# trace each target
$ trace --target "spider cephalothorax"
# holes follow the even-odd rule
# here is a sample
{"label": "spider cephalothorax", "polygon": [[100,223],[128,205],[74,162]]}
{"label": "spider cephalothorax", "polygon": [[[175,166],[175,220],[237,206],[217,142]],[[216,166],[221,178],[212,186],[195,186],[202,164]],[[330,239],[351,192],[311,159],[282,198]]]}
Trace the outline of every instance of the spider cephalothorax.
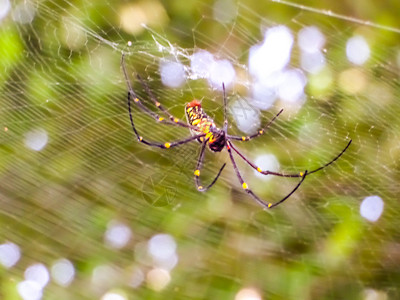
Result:
{"label": "spider cephalothorax", "polygon": [[[346,146],[334,159],[322,166],[311,171],[306,171],[293,174],[287,174],[263,170],[249,160],[236,148],[232,142],[234,140],[247,142],[264,134],[266,130],[282,112],[282,108],[272,120],[254,134],[249,136],[238,136],[228,135],[227,102],[224,83],[222,85],[223,93],[224,124],[222,129],[217,127],[214,122],[203,110],[199,101],[194,100],[187,104],[185,108],[185,112],[187,119],[187,124],[172,115],[169,111],[165,109],[152,93],[147,84],[138,75],[137,77],[153,103],[166,117],[161,117],[156,113],[145,106],[137,96],[132,87],[126,71],[123,53],[121,61],[123,71],[128,88],[128,110],[132,128],[136,137],[140,142],[153,147],[157,147],[161,149],[167,149],[196,140],[202,144],[200,153],[194,173],[196,186],[199,191],[205,191],[212,187],[219,177],[226,164],[223,164],[219,171],[211,183],[205,187],[200,184],[200,172],[203,162],[205,149],[208,144],[209,149],[215,152],[219,152],[226,148],[237,177],[243,188],[253,199],[265,208],[271,208],[276,206],[288,199],[299,187],[308,175],[319,171],[336,161],[347,149],[353,141],[350,139]],[[269,203],[262,200],[250,189],[248,185],[243,179],[232,152],[234,152],[243,159],[247,164],[260,173],[264,175],[270,175],[284,177],[296,177],[301,179],[288,195],[274,203]],[[140,136],[134,124],[131,106],[132,101],[145,113],[160,123],[189,128],[192,135],[188,138],[172,142],[161,143],[149,141]]]}

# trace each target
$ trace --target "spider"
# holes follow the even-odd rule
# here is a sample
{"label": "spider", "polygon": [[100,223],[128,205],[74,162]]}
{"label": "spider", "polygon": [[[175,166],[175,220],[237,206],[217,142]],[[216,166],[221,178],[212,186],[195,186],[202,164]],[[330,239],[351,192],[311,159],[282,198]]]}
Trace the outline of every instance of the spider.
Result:
{"label": "spider", "polygon": [[[139,98],[133,89],[127,74],[123,52],[121,60],[121,65],[128,88],[128,110],[131,124],[133,131],[139,142],[162,149],[167,149],[188,143],[195,140],[201,143],[201,148],[194,173],[194,179],[198,191],[204,192],[211,188],[217,181],[225,167],[226,163],[222,165],[212,182],[206,186],[200,185],[200,174],[205,152],[207,146],[212,152],[220,152],[224,149],[227,150],[233,167],[237,177],[243,189],[259,204],[265,208],[272,208],[277,206],[289,198],[300,186],[308,175],[319,171],[330,165],[340,158],[348,148],[352,141],[351,139],[340,153],[330,161],[324,165],[311,171],[300,172],[296,174],[287,174],[264,170],[257,166],[243,155],[232,142],[233,140],[242,141],[249,141],[262,135],[283,111],[282,109],[263,127],[254,134],[249,136],[241,136],[229,135],[227,131],[228,127],[227,112],[227,101],[225,89],[225,85],[222,83],[223,91],[223,98],[224,120],[222,129],[217,127],[214,122],[204,111],[199,101],[193,100],[185,106],[185,114],[188,122],[183,122],[179,119],[173,116],[168,110],[164,108],[151,91],[149,87],[139,75],[136,75],[142,87],[156,107],[167,116],[167,118],[161,117],[156,113],[145,106]],[[271,175],[283,177],[296,177],[301,179],[295,187],[283,198],[275,203],[271,203],[263,201],[252,191],[244,180],[236,163],[233,152],[237,154],[251,167],[264,175]],[[146,140],[138,133],[133,120],[131,104],[132,100],[142,111],[160,123],[178,126],[188,128],[191,133],[190,137],[172,142],[160,143]]]}

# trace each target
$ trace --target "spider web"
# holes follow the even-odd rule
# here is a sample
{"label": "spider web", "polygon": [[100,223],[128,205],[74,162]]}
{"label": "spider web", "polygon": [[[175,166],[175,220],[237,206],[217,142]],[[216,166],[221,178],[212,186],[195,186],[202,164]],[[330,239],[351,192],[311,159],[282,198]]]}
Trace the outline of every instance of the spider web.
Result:
{"label": "spider web", "polygon": [[[1,198],[0,261],[3,266],[1,296],[5,299],[132,299],[164,298],[177,299],[398,299],[400,276],[398,199],[399,187],[399,46],[398,3],[383,7],[377,0],[360,5],[336,3],[334,8],[316,1],[307,6],[285,1],[265,1],[261,3],[221,1],[144,1],[140,2],[76,1],[0,2],[1,103],[0,192]],[[127,88],[120,64],[122,53],[126,55],[126,67],[134,90],[150,109],[157,111],[135,75],[140,74],[156,98],[178,118],[184,120],[184,104],[198,98],[208,115],[219,125],[223,123],[222,81],[227,85],[229,134],[249,135],[268,122],[283,107],[283,112],[262,137],[234,144],[251,160],[284,173],[317,169],[337,155],[352,137],[353,143],[339,160],[327,168],[308,177],[292,197],[273,210],[264,211],[242,189],[225,151],[218,153],[207,151],[201,178],[204,183],[210,182],[224,162],[227,166],[217,184],[206,193],[196,192],[193,174],[200,148],[196,141],[167,151],[137,143],[131,127],[127,110]],[[243,176],[256,195],[269,202],[279,201],[297,185],[298,179],[272,177],[262,178],[235,155]],[[285,75],[264,77],[263,61],[257,60],[252,66],[250,60],[275,31],[276,45],[289,38],[288,61],[281,64]],[[189,136],[188,129],[159,124],[134,106],[134,121],[141,135],[150,140],[168,142]],[[302,34],[306,42],[323,41],[313,56],[301,46]],[[196,67],[194,57],[199,53],[214,63],[214,68]],[[277,81],[269,91],[264,84]]]}

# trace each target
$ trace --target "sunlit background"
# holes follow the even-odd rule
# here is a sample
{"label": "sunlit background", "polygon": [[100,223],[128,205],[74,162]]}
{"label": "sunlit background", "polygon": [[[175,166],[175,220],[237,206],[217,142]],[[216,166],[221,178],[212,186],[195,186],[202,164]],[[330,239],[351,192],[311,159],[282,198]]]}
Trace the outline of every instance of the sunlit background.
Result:
{"label": "sunlit background", "polygon": [[[194,1],[16,1],[0,0],[0,225],[0,298],[29,300],[50,299],[223,299],[246,300],[288,299],[352,299],[375,300],[400,299],[400,223],[399,212],[400,104],[399,100],[400,48],[400,2],[386,3],[375,0],[356,2],[309,1],[303,2],[210,0]],[[171,149],[152,148],[138,142],[130,124],[127,105],[128,86],[120,65],[123,52],[129,82],[145,106],[167,119],[155,106],[153,101],[158,101],[178,119],[185,121],[184,106],[196,98],[219,127],[223,122],[223,83],[227,89],[229,134],[247,137],[255,133],[283,109],[282,113],[264,135],[249,142],[234,143],[247,158],[263,170],[292,173],[314,170],[333,159],[352,138],[352,144],[338,161],[321,171],[308,176],[295,194],[274,210],[265,210],[243,191],[226,152],[216,153],[207,150],[200,180],[208,185],[224,162],[228,164],[217,183],[206,193],[197,192],[193,178],[200,146],[196,141]],[[262,175],[235,155],[240,170],[250,188],[264,201],[275,203],[296,187],[298,179]],[[134,120],[138,131],[146,139],[163,143],[186,138],[191,135],[188,129],[161,124],[132,104]]]}

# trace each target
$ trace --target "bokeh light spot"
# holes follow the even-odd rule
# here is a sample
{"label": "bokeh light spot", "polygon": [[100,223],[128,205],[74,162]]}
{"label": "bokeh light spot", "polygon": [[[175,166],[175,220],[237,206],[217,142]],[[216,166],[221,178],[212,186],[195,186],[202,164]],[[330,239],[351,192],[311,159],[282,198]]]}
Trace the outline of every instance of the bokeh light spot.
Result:
{"label": "bokeh light spot", "polygon": [[252,91],[252,98],[249,99],[250,103],[254,106],[262,110],[266,110],[268,109],[273,105],[277,98],[277,91],[275,87],[273,87],[269,86],[269,84],[263,81],[257,81],[253,83],[251,87]]}
{"label": "bokeh light spot", "polygon": [[166,287],[170,281],[171,279],[169,272],[163,269],[157,268],[150,270],[147,274],[147,283],[149,287],[150,288],[156,291],[160,291]]}
{"label": "bokeh light spot", "polygon": [[362,202],[360,206],[360,212],[361,216],[369,221],[374,222],[376,222],[380,217],[383,211],[384,207],[384,203],[381,197],[377,196],[370,196],[365,198]]}
{"label": "bokeh light spot", "polygon": [[260,118],[260,111],[256,108],[252,106],[246,101],[243,99],[238,99],[230,105],[229,110],[235,120],[237,127],[243,132],[248,134],[255,133],[257,129],[259,129],[261,123]]}
{"label": "bokeh light spot", "polygon": [[27,24],[32,22],[34,18],[36,13],[36,9],[34,5],[29,1],[24,1],[20,3],[13,9],[12,16],[13,20],[18,23],[23,24]]}
{"label": "bokeh light spot", "polygon": [[9,0],[0,0],[0,20],[1,20],[5,17],[6,17],[9,12],[11,7],[10,2]]}
{"label": "bokeh light spot", "polygon": [[140,286],[143,283],[144,279],[144,275],[143,271],[139,268],[134,268],[131,275],[130,279],[129,284],[131,287],[136,288]]}
{"label": "bokeh light spot", "polygon": [[172,88],[176,88],[181,86],[185,81],[186,77],[185,74],[185,70],[183,64],[179,62],[173,61],[163,61],[160,65],[160,71],[162,83],[167,86]]}
{"label": "bokeh light spot", "polygon": [[301,50],[309,53],[313,53],[318,52],[321,50],[325,43],[325,37],[322,33],[317,27],[313,26],[307,26],[309,27],[305,27],[299,31],[298,38],[298,43]]}
{"label": "bokeh light spot", "polygon": [[233,19],[236,15],[236,7],[234,1],[230,0],[218,0],[214,2],[213,9],[213,15],[214,19],[222,23],[227,23],[233,20]]}
{"label": "bokeh light spot", "polygon": [[369,59],[370,55],[370,49],[368,44],[364,38],[365,37],[359,36],[354,36],[347,41],[346,48],[346,54],[349,61],[357,65],[361,65],[363,64]]}
{"label": "bokeh light spot", "polygon": [[190,57],[191,65],[191,69],[195,77],[206,78],[210,78],[211,66],[214,64],[215,60],[213,56],[210,52],[203,50],[201,50],[196,52]]}
{"label": "bokeh light spot", "polygon": [[176,243],[173,237],[167,234],[157,234],[151,238],[148,244],[148,250],[151,256],[152,256],[158,259],[164,259],[168,258],[174,254],[176,249]]}
{"label": "bokeh light spot", "polygon": [[342,90],[350,94],[356,94],[361,92],[366,88],[367,84],[367,79],[364,73],[360,70],[356,68],[352,68],[344,71],[339,74],[338,83]]}
{"label": "bokeh light spot", "polygon": [[325,57],[323,53],[319,51],[318,51],[311,53],[305,52],[301,53],[301,58],[300,56],[301,61],[301,65],[302,69],[310,73],[315,74],[322,70],[323,67],[325,67],[326,63]]}
{"label": "bokeh light spot", "polygon": [[130,240],[132,236],[132,233],[130,228],[124,224],[113,220],[113,221],[109,222],[107,229],[104,236],[105,242],[109,247],[117,249],[123,248]]}
{"label": "bokeh light spot", "polygon": [[222,83],[224,83],[226,87],[230,85],[233,81],[236,75],[235,69],[234,68],[231,62],[227,60],[217,60],[211,65],[210,72],[209,83],[212,87],[217,89],[222,90]]}
{"label": "bokeh light spot", "polygon": [[281,100],[285,102],[292,103],[298,103],[304,99],[304,88],[307,82],[307,80],[303,72],[297,69],[289,70],[282,73],[281,82],[278,88],[278,94]]}
{"label": "bokeh light spot", "polygon": [[148,25],[161,26],[167,22],[169,18],[162,4],[158,1],[149,0],[147,1],[141,1],[137,3],[130,3],[121,7],[120,14],[120,18],[121,26],[126,32],[134,35],[141,33],[144,29],[144,25]]}
{"label": "bokeh light spot", "polygon": [[65,287],[71,285],[69,284],[73,281],[75,274],[75,269],[73,265],[69,260],[65,259],[60,259],[53,264],[51,268],[51,272],[53,280],[58,284]]}
{"label": "bokeh light spot", "polygon": [[49,281],[50,278],[48,270],[43,264],[39,263],[30,266],[26,269],[24,275],[25,275],[25,279],[29,281],[33,281],[37,283],[41,288],[45,287]]}
{"label": "bokeh light spot", "polygon": [[173,237],[167,234],[157,234],[150,239],[148,243],[148,247],[147,249],[149,253],[153,260],[153,264],[155,267],[162,268],[168,270],[173,269],[176,265],[178,261],[178,257],[176,253],[176,243]]}
{"label": "bokeh light spot", "polygon": [[108,292],[102,296],[101,300],[126,300],[128,299],[124,294],[117,292]]}
{"label": "bokeh light spot", "polygon": [[119,278],[119,274],[117,270],[112,266],[108,265],[100,265],[96,267],[95,267],[92,273],[92,279],[91,277],[92,283],[95,288],[105,288],[110,287],[117,282]]}
{"label": "bokeh light spot", "polygon": [[243,288],[236,294],[235,299],[236,300],[262,300],[262,298],[260,294],[255,289],[251,288]]}
{"label": "bokeh light spot", "polygon": [[258,80],[267,80],[270,74],[280,71],[288,64],[293,43],[293,37],[288,28],[284,26],[278,26],[269,29],[266,31],[263,43],[251,47],[249,57],[249,72]]}
{"label": "bokeh light spot", "polygon": [[30,280],[26,280],[21,282],[17,284],[17,290],[19,294],[23,300],[38,300],[42,298],[42,288],[38,282]]}
{"label": "bokeh light spot", "polygon": [[43,129],[35,129],[25,134],[25,145],[29,148],[33,150],[38,151],[42,150],[46,145],[48,141],[48,137],[47,133],[48,132]]}
{"label": "bokeh light spot", "polygon": [[389,300],[388,295],[386,292],[378,290],[372,289],[366,289],[363,291],[364,297],[361,299],[366,300]]}
{"label": "bokeh light spot", "polygon": [[20,257],[20,250],[19,248],[16,244],[9,242],[5,243],[0,245],[0,262],[3,266],[7,268],[11,268],[13,266],[19,261]]}

